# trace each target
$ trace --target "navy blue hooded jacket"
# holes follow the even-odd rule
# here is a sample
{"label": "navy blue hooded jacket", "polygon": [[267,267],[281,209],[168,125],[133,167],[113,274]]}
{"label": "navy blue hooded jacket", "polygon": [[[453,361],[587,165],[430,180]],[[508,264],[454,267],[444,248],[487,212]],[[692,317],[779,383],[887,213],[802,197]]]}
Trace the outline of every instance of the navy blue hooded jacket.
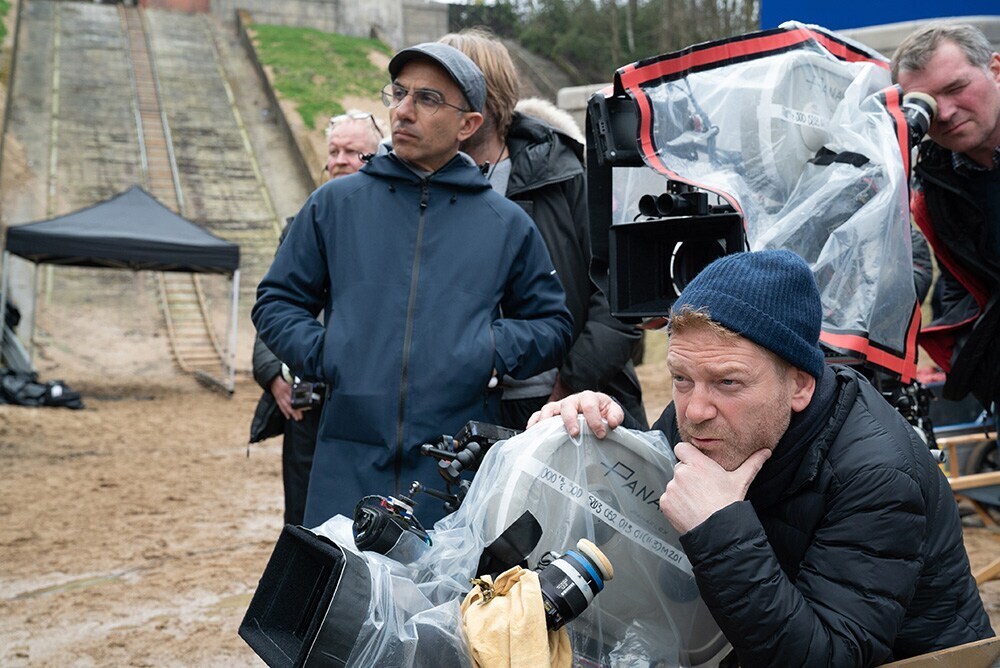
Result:
{"label": "navy blue hooded jacket", "polygon": [[[440,488],[435,460],[419,455],[420,445],[457,432],[470,419],[497,421],[499,397],[487,389],[492,372],[523,378],[559,365],[571,341],[572,326],[563,291],[541,237],[525,211],[494,191],[477,167],[460,155],[423,180],[391,153],[375,157],[356,174],[330,181],[312,194],[296,217],[259,289],[251,316],[264,343],[300,377],[325,381],[331,391],[323,409],[304,522],[313,527],[338,513],[350,516],[357,501],[366,494],[405,493],[412,479]],[[416,514],[426,523],[441,516],[440,502],[424,496]],[[323,309],[327,317],[325,326],[314,317]]]}

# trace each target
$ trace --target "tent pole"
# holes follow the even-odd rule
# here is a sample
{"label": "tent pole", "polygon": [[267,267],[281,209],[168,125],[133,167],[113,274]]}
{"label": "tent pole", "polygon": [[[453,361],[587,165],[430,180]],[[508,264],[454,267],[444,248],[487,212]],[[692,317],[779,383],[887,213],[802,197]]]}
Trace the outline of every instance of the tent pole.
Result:
{"label": "tent pole", "polygon": [[33,292],[34,300],[31,316],[30,326],[29,351],[29,360],[33,368],[34,366],[35,332],[38,303],[38,289],[40,264],[35,264]]}
{"label": "tent pole", "polygon": [[2,279],[0,279],[0,348],[2,345],[6,330],[6,309],[8,284],[11,258],[9,251],[5,250],[3,254],[3,260]]}
{"label": "tent pole", "polygon": [[235,351],[237,340],[238,307],[240,275],[240,271],[237,267],[231,277],[232,303],[229,319],[229,342],[227,346],[227,358],[229,375],[228,384],[230,392],[234,391],[235,385]]}

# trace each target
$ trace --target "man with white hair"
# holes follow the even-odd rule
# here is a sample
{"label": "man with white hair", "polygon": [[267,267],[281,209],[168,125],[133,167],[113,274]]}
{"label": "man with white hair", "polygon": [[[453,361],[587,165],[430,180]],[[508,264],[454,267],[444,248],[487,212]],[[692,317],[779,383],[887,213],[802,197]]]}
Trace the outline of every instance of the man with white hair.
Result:
{"label": "man with white hair", "polygon": [[[279,434],[283,435],[282,456],[282,477],[284,497],[284,523],[297,525],[303,522],[308,484],[316,442],[323,397],[322,388],[317,392],[315,402],[307,409],[292,406],[292,385],[282,372],[282,363],[257,336],[255,338],[252,369],[255,379],[264,391],[259,401],[251,427],[250,443],[254,443]],[[372,113],[352,109],[331,117],[326,130],[329,157],[323,171],[332,179],[355,173],[362,165],[364,156],[376,153],[383,133]],[[280,237],[279,246],[288,232],[287,224]]]}
{"label": "man with white hair", "polygon": [[372,113],[350,108],[346,113],[336,115],[330,118],[326,131],[328,155],[325,171],[330,179],[354,173],[361,168],[364,156],[376,153],[384,135],[378,122]]}

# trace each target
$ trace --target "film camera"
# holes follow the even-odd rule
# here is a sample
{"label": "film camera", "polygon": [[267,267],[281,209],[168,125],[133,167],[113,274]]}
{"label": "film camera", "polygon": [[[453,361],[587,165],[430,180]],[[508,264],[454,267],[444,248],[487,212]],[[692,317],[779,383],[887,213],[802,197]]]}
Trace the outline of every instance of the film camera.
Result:
{"label": "film camera", "polygon": [[[888,373],[906,375],[906,349],[915,304],[907,243],[906,154],[887,118],[904,122],[899,96],[877,55],[850,51],[850,61],[826,49],[837,37],[798,25],[785,29],[788,47],[768,52],[775,31],[739,38],[741,55],[709,43],[650,59],[618,71],[613,87],[590,102],[586,167],[596,273],[607,282],[609,300],[616,316],[641,320],[667,314],[684,283],[718,255],[759,248],[789,247],[810,262],[824,298],[824,333],[831,336],[830,359],[886,360]],[[468,576],[493,570],[476,567],[485,547],[528,510],[545,527],[546,546],[564,551],[550,562],[557,599],[584,595],[609,576],[576,539],[590,538],[619,567],[615,582],[567,628],[580,665],[716,665],[728,651],[727,641],[698,594],[692,568],[655,502],[673,471],[666,446],[617,429],[600,442],[568,440],[564,430],[546,433],[544,425],[493,451],[487,461],[452,436],[424,447],[439,460],[446,493],[421,487],[404,498],[380,497],[362,505],[361,535],[375,537],[375,526],[423,545],[422,556],[408,565],[346,549],[352,540],[350,520],[331,526],[332,545],[301,535],[295,554],[303,557],[274,559],[274,576],[264,578],[241,632],[259,653],[283,643],[281,658],[344,657],[340,665],[401,665],[400,657],[417,657],[406,665],[467,665],[462,638],[444,600],[452,604],[468,592]],[[407,518],[418,490],[445,501],[454,512],[435,526],[432,547],[423,542]],[[286,598],[268,597],[264,582],[303,585]],[[540,546],[515,550],[537,561]],[[468,485],[461,473],[476,469],[476,484]],[[879,356],[849,347],[861,341]],[[583,586],[561,589],[563,576]]]}

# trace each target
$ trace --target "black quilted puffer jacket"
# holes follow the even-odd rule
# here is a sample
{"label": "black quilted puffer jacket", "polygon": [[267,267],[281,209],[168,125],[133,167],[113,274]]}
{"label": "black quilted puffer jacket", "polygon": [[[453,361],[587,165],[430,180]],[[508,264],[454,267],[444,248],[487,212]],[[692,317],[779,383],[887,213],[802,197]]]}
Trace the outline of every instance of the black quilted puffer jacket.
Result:
{"label": "black quilted puffer jacket", "polygon": [[[957,507],[946,479],[915,432],[867,381],[846,367],[828,367],[809,407],[797,416],[751,486],[747,500],[729,505],[680,538],[694,568],[699,590],[743,666],[871,666],[993,636],[965,552]],[[673,444],[679,440],[672,403],[656,424]]]}

